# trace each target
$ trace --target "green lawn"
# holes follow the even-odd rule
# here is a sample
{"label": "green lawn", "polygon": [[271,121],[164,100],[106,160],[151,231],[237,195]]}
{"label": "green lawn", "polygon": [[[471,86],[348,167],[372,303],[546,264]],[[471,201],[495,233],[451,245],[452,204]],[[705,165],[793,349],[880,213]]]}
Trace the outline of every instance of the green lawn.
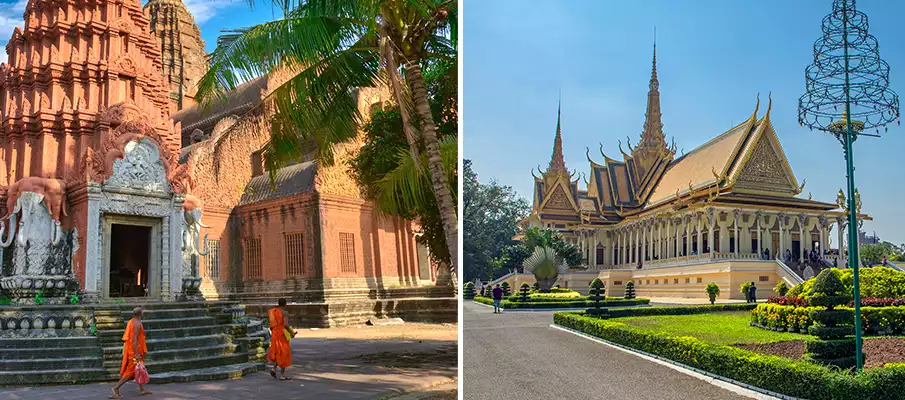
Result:
{"label": "green lawn", "polygon": [[613,320],[637,327],[661,332],[676,336],[691,336],[711,343],[723,345],[765,343],[793,340],[802,340],[808,338],[808,335],[783,332],[777,332],[750,326],[750,311],[728,311],[702,314],[626,317]]}

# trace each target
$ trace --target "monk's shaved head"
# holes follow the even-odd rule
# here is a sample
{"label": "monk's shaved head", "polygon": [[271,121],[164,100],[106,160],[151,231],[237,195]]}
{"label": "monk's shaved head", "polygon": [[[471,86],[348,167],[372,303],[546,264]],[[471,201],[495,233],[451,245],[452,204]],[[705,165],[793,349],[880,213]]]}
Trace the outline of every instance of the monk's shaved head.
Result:
{"label": "monk's shaved head", "polygon": [[140,307],[135,307],[133,310],[133,316],[136,317],[141,317],[143,313],[143,311],[142,307],[138,306]]}

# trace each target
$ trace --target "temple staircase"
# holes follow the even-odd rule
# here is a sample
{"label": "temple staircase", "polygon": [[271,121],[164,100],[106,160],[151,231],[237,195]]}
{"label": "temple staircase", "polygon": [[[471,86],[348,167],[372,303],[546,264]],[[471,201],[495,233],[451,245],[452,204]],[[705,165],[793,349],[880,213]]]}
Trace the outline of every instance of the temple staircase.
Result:
{"label": "temple staircase", "polygon": [[[147,340],[148,352],[145,363],[153,383],[164,383],[237,378],[252,372],[263,370],[265,358],[265,340],[263,327],[259,321],[251,321],[244,317],[244,310],[237,303],[164,303],[143,305],[145,314],[143,320]],[[103,366],[109,379],[117,379],[121,368],[123,344],[122,338],[126,324],[132,316],[133,305],[96,310],[97,333],[102,351]]]}
{"label": "temple staircase", "polygon": [[[76,384],[119,380],[125,324],[132,316],[132,310],[137,304],[56,306],[0,306],[0,386],[11,386],[53,384]],[[178,302],[141,304],[145,311],[144,323],[149,351],[146,363],[153,384],[227,379],[235,378],[264,369],[266,339],[263,323],[245,317],[245,307],[235,302]]]}

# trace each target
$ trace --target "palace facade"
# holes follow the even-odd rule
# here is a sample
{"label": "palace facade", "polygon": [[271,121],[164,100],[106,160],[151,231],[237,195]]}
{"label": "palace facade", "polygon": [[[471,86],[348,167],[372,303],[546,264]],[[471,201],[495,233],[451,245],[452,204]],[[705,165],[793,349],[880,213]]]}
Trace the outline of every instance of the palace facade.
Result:
{"label": "palace facade", "polygon": [[[609,280],[607,287],[617,289],[632,279],[642,296],[703,297],[703,286],[713,280],[723,286],[723,293],[736,292],[737,284],[753,280],[763,289],[770,289],[782,278],[793,284],[813,275],[824,264],[836,262],[846,264],[830,251],[830,236],[833,225],[844,227],[846,213],[836,204],[799,197],[805,185],[794,176],[770,119],[771,101],[761,116],[759,98],[752,114],[742,122],[686,154],[676,155],[676,145],[667,143],[661,117],[655,46],[643,131],[637,144],[619,142],[621,161],[600,152],[603,161],[598,163],[586,152],[590,170],[583,180],[567,169],[562,150],[563,137],[558,117],[551,159],[546,169],[535,175],[532,213],[520,223],[523,228],[539,227],[557,230],[582,250],[587,270],[560,275],[563,283],[582,289],[596,276]],[[815,252],[823,262],[807,262],[806,253]],[[845,246],[840,232],[837,243]]]}

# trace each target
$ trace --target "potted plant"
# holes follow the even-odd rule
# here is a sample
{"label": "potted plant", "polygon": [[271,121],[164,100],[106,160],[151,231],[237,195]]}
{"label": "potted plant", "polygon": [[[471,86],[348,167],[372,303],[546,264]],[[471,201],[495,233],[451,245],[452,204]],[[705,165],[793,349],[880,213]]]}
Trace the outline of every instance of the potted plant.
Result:
{"label": "potted plant", "polygon": [[774,292],[778,293],[780,297],[782,297],[786,295],[790,289],[787,284],[783,281],[781,281],[773,288]]}
{"label": "potted plant", "polygon": [[715,304],[715,299],[719,296],[720,292],[720,288],[719,287],[716,283],[712,282],[706,286],[705,291],[708,295],[711,305]]}

